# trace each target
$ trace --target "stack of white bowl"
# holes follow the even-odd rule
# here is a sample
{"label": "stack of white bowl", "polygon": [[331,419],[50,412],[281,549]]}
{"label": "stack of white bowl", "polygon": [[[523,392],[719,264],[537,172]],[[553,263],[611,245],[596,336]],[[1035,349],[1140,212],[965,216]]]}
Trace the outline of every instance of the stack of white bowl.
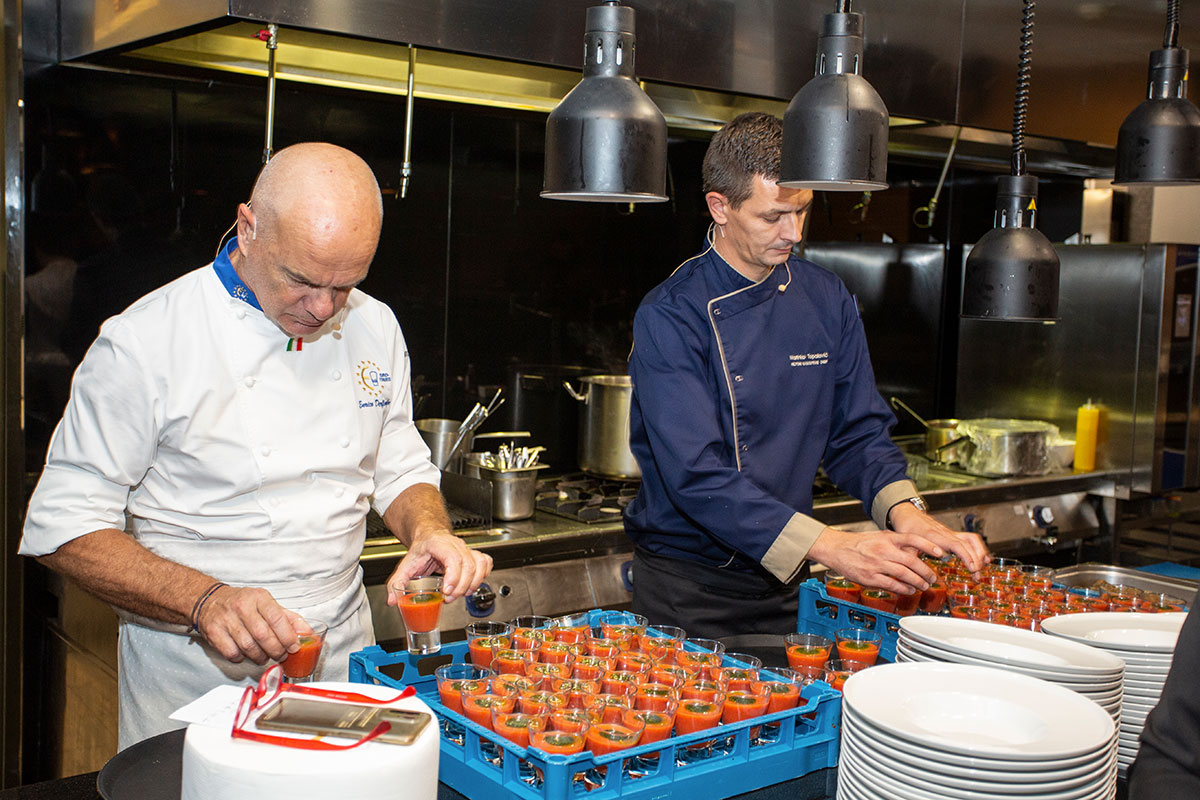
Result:
{"label": "stack of white bowl", "polygon": [[1155,613],[1099,612],[1056,616],[1043,621],[1042,628],[1044,632],[1065,641],[1083,643],[1105,651],[1123,660],[1126,666],[1120,720],[1118,758],[1121,776],[1125,774],[1138,752],[1140,734],[1150,710],[1156,705],[1172,661],[1175,644],[1187,613]]}
{"label": "stack of white bowl", "polygon": [[851,675],[844,686],[837,800],[1043,800],[1110,800],[1115,797],[1117,772],[1116,729],[1111,717],[1093,702],[1061,686],[1024,675],[988,667],[939,663],[901,663],[880,665]]}
{"label": "stack of white bowl", "polygon": [[896,643],[896,661],[939,661],[1004,669],[1055,683],[1093,700],[1117,722],[1121,721],[1122,675],[1125,670],[1125,662],[1101,649],[1020,629],[952,617],[906,617],[900,621],[900,636]]}

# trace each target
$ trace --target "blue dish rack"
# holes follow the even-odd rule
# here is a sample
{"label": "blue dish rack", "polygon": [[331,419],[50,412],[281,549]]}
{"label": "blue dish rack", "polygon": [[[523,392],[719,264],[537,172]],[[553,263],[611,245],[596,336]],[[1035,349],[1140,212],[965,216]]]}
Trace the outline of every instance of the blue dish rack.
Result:
{"label": "blue dish rack", "polygon": [[[797,631],[802,632],[820,634],[832,639],[837,630],[849,627],[865,628],[880,633],[883,637],[880,649],[880,658],[891,662],[895,661],[901,616],[884,612],[859,604],[830,597],[822,581],[811,578],[800,585]],[[1096,595],[1094,590],[1054,583],[1053,589],[1083,595]],[[939,616],[947,616],[949,612],[943,611]],[[926,612],[916,612],[922,615]]]}
{"label": "blue dish rack", "polygon": [[899,630],[900,616],[830,597],[823,583],[819,580],[811,578],[801,584],[799,594],[798,631],[823,635],[833,640],[836,630],[853,627],[864,628],[878,632],[883,636],[879,654],[881,659],[891,662],[895,661]]}
{"label": "blue dish rack", "polygon": [[[465,642],[445,644],[436,656],[417,656],[373,646],[351,654],[349,668],[350,681],[394,687],[415,686],[419,697],[435,711],[441,723],[451,723],[464,731],[460,745],[443,734],[440,744],[439,780],[473,800],[503,796],[542,800],[606,800],[613,797],[634,800],[663,800],[674,797],[701,800],[723,798],[794,779],[820,769],[836,766],[839,752],[841,695],[820,681],[802,689],[803,704],[797,708],[596,757],[586,752],[571,756],[544,753],[512,743],[441,704],[432,670],[444,663],[465,663],[470,660]],[[709,757],[680,764],[675,757],[692,745],[715,742]],[[778,724],[778,734],[769,742],[751,744],[751,732]],[[629,759],[637,759],[636,775],[631,773]]]}

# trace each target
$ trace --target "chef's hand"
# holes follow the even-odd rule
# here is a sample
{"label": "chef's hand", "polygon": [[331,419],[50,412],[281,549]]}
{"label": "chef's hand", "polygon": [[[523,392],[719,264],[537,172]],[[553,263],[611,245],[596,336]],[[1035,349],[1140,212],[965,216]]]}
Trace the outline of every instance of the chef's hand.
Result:
{"label": "chef's hand", "polygon": [[492,567],[492,558],[486,554],[468,548],[460,538],[448,532],[438,532],[417,536],[409,547],[409,551],[387,581],[388,605],[396,605],[406,583],[413,578],[439,572],[443,575],[443,592],[447,602],[473,592],[490,572]]}
{"label": "chef's hand", "polygon": [[954,531],[927,513],[906,502],[901,502],[891,509],[889,520],[893,529],[900,533],[917,535],[935,544],[944,551],[954,552],[972,573],[977,574],[985,567],[991,557],[986,545],[977,534]]}
{"label": "chef's hand", "polygon": [[210,595],[201,608],[197,622],[200,632],[210,644],[228,660],[235,663],[248,659],[260,665],[279,660],[299,649],[298,633],[311,633],[311,628],[300,615],[281,606],[267,590],[261,588],[222,586]]}
{"label": "chef's hand", "polygon": [[987,561],[979,557],[974,547],[968,547],[951,531],[949,539],[939,531],[928,536],[916,533],[900,532],[854,533],[826,527],[809,550],[808,557],[865,586],[882,588],[906,595],[926,589],[936,578],[936,573],[918,557],[924,553],[940,558],[948,550],[958,553],[974,572]]}

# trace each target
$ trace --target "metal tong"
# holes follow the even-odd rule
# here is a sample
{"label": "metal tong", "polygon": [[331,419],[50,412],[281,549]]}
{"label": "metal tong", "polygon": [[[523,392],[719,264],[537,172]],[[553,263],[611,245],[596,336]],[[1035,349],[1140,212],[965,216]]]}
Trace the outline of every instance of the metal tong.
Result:
{"label": "metal tong", "polygon": [[458,428],[454,442],[449,452],[446,463],[451,464],[460,453],[463,446],[490,415],[504,403],[502,396],[503,387],[499,387],[487,407],[477,402]]}

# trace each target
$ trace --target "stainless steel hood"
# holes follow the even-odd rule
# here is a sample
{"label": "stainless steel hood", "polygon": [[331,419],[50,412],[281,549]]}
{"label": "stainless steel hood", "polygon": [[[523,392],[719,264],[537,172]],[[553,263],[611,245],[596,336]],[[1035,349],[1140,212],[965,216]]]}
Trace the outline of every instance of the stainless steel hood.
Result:
{"label": "stainless steel hood", "polygon": [[[280,77],[403,94],[408,44],[421,48],[416,75],[418,96],[547,110],[578,80],[584,10],[596,0],[191,0],[27,0],[25,53],[38,61],[128,65],[130,59],[254,73],[265,72],[265,52],[249,35],[267,22],[280,25]],[[985,131],[1006,131],[1010,120],[1020,15],[1009,0],[859,0],[854,7],[866,15],[866,69],[897,124],[938,122],[912,141],[893,127],[894,139],[905,153],[935,157],[955,124],[978,130],[979,161],[1002,168],[1006,137],[987,136]],[[777,112],[811,75],[820,18],[834,6],[831,0],[626,0],[637,11],[639,75],[674,127],[713,128],[742,110],[754,108]],[[1147,53],[1161,37],[1162,16],[1144,0],[1107,0],[1085,3],[1062,0],[1038,8],[1038,47],[1029,124],[1033,135],[1077,144],[1033,146],[1031,167],[1098,176],[1110,171],[1119,119],[1142,98]],[[1200,34],[1200,3],[1182,10],[1183,44]]]}

